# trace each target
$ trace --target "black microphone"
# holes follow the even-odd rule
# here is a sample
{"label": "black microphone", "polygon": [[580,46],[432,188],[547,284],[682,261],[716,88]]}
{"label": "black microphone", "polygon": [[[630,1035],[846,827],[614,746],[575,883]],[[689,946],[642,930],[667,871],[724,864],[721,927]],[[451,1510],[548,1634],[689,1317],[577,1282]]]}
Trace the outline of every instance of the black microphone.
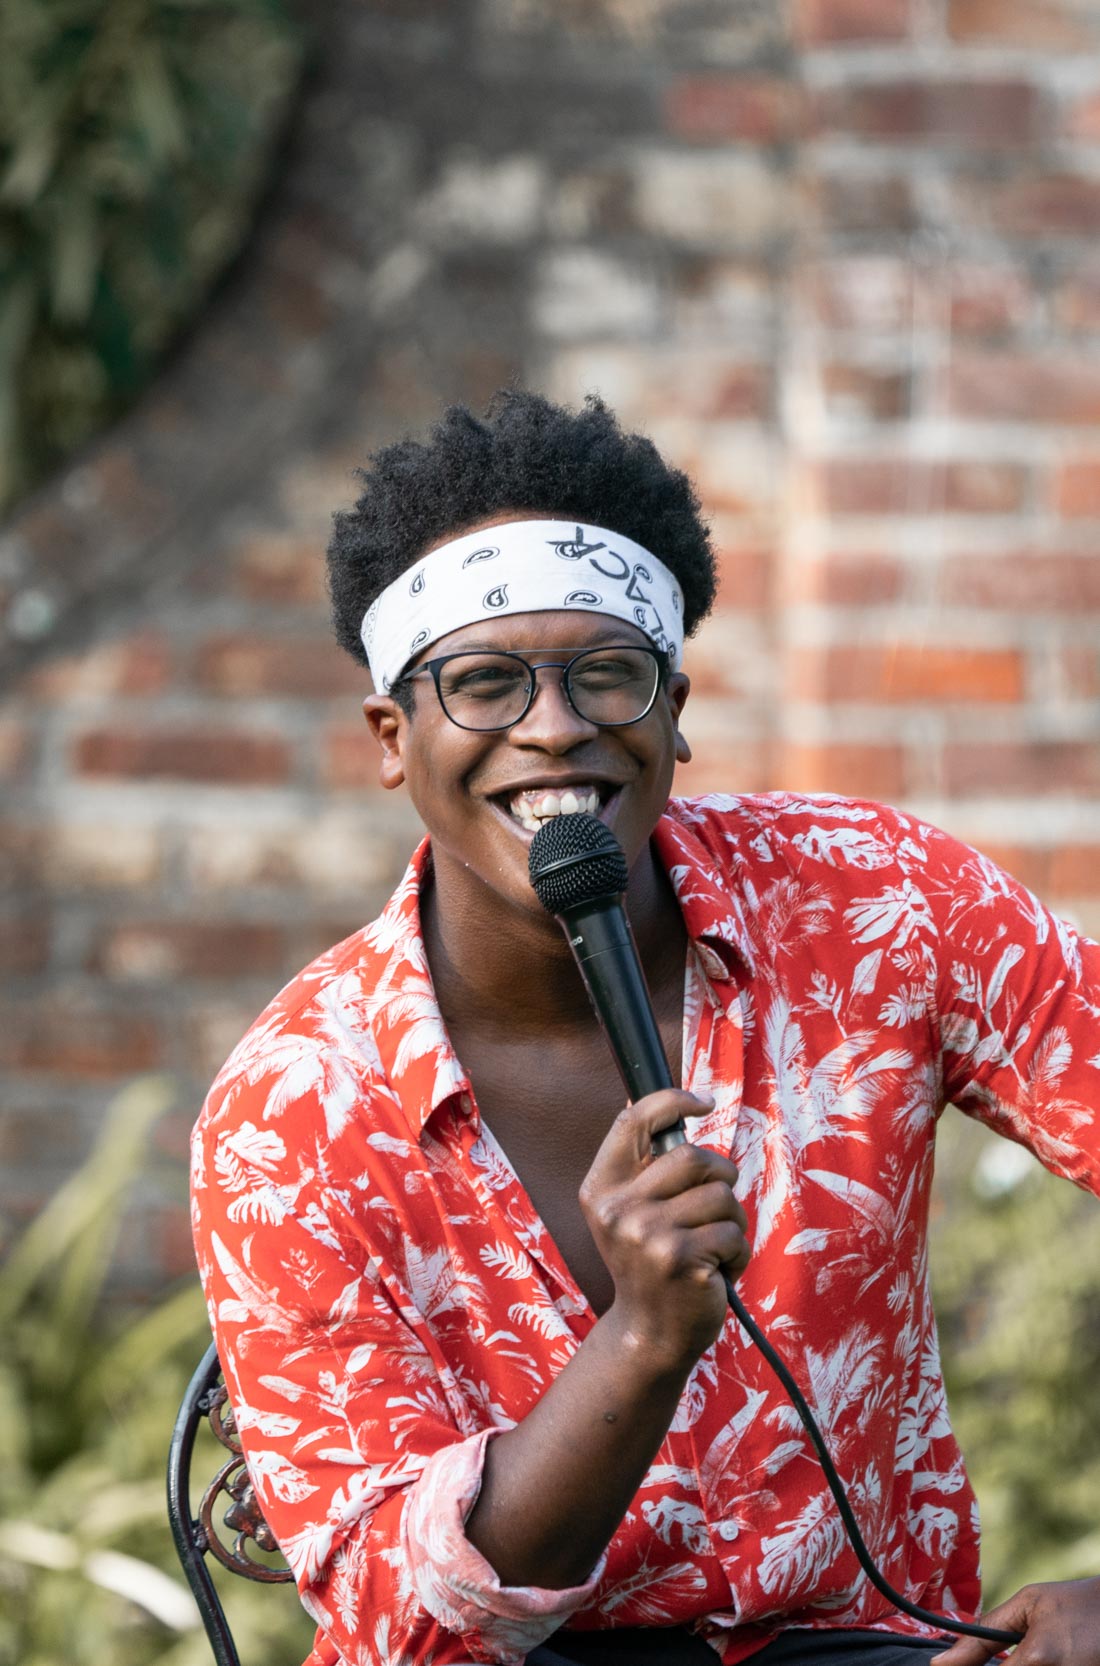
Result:
{"label": "black microphone", "polygon": [[[627,859],[612,832],[595,816],[582,812],[558,816],[545,823],[535,835],[529,850],[529,877],[541,904],[562,924],[589,996],[631,1101],[674,1084],[623,899],[628,879]],[[683,1119],[654,1136],[653,1147],[660,1153],[687,1142]]]}

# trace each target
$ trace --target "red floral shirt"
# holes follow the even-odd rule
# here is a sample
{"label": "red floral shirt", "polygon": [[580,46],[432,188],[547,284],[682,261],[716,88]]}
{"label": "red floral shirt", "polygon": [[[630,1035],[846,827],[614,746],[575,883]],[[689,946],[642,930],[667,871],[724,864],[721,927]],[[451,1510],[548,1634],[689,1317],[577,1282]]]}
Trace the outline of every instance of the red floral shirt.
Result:
{"label": "red floral shirt", "polygon": [[[801,1425],[763,1361],[732,1318],[692,1372],[672,1426],[609,1547],[585,1585],[571,1590],[504,1588],[465,1535],[487,1440],[524,1418],[596,1320],[487,1125],[440,1019],[420,929],[418,895],[430,848],[425,841],[382,917],[315,961],[272,1002],[219,1073],[194,1134],[193,1201],[196,1245],[218,1347],[258,1495],[318,1626],[312,1666],[519,1660],[555,1629],[694,1624],[730,1666],[786,1627],[868,1627],[919,1636],[928,1630],[891,1610],[861,1574]],[[979,1601],[976,1506],[948,1419],[927,1279],[926,1225],[936,1119],[948,1099],[1032,1150],[1048,1168],[1100,1193],[1100,954],[985,858],[913,817],[857,801],[778,795],[671,802],[654,835],[688,926],[683,1079],[718,1102],[694,1137],[735,1156],[754,1254],[738,1288],[808,1394],[879,1567],[912,1600],[938,1611],[971,1614]]]}

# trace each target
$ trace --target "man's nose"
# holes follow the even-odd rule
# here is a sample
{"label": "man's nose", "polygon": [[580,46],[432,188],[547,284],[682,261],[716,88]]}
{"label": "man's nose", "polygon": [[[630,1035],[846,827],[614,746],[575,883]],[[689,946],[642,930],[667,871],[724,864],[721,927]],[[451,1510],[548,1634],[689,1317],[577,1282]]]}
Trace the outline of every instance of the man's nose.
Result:
{"label": "man's nose", "polygon": [[549,752],[562,753],[597,733],[598,726],[580,715],[569,702],[564,689],[561,670],[541,668],[537,671],[535,694],[531,705],[523,718],[511,726],[508,738],[517,744],[538,747]]}

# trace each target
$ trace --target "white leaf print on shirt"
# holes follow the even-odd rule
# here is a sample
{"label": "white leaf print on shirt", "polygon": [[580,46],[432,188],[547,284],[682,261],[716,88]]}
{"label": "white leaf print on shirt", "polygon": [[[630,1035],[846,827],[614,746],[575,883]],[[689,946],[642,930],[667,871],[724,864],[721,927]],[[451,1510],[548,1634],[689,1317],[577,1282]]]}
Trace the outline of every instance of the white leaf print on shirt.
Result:
{"label": "white leaf print on shirt", "polygon": [[261,1483],[264,1490],[285,1502],[298,1502],[319,1489],[310,1482],[305,1472],[292,1464],[278,1452],[251,1449],[248,1458],[249,1470],[254,1479]]}
{"label": "white leaf print on shirt", "polygon": [[831,1494],[826,1491],[813,1496],[796,1517],[782,1524],[782,1531],[761,1541],[763,1556],[759,1571],[761,1587],[770,1595],[790,1604],[795,1592],[812,1592],[838,1554],[844,1541],[844,1530]]}
{"label": "white leaf print on shirt", "polygon": [[791,841],[795,848],[808,857],[835,866],[841,860],[850,867],[861,869],[875,869],[889,864],[893,859],[891,851],[870,833],[844,826],[832,829],[813,826],[808,832],[794,835]]}
{"label": "white leaf print on shirt", "polygon": [[938,935],[935,921],[926,898],[910,880],[906,879],[900,886],[884,887],[876,897],[857,899],[845,909],[844,920],[856,941],[862,943],[871,942],[895,932],[890,949],[900,948],[921,932]]}
{"label": "white leaf print on shirt", "polygon": [[702,1509],[696,1504],[666,1497],[658,1500],[644,1500],[642,1504],[642,1517],[655,1533],[668,1545],[680,1543],[693,1553],[701,1554],[710,1549],[710,1537]]}

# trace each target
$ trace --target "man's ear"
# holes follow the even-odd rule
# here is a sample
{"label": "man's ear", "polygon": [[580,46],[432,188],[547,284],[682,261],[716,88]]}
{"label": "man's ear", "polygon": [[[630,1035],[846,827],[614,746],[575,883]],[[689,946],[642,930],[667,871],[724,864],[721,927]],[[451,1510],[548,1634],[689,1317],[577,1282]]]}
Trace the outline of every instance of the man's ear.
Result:
{"label": "man's ear", "polygon": [[679,728],[679,720],[690,691],[690,679],[682,671],[670,675],[665,692],[669,705],[674,727],[675,758],[678,763],[685,764],[691,761],[692,754],[688,741]]}
{"label": "man's ear", "polygon": [[382,787],[391,791],[404,783],[403,747],[407,718],[394,699],[389,695],[371,694],[363,702],[363,712],[368,726],[381,751],[379,770],[379,780]]}

